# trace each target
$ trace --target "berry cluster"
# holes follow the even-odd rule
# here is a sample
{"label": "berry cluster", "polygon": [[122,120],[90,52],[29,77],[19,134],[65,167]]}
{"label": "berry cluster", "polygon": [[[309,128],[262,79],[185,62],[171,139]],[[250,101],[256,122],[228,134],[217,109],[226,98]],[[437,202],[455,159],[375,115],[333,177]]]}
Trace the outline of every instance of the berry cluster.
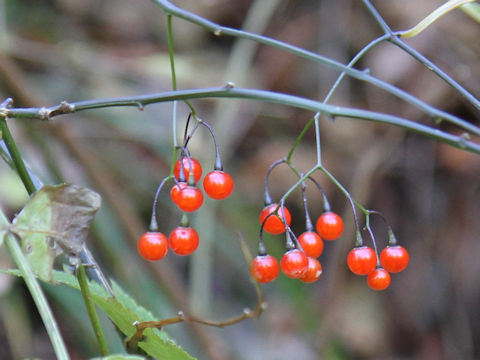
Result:
{"label": "berry cluster", "polygon": [[[196,250],[199,244],[199,237],[197,232],[194,228],[190,227],[187,214],[198,210],[203,203],[204,197],[203,193],[197,185],[201,178],[203,170],[201,165],[195,158],[191,157],[187,147],[188,143],[197,127],[187,136],[190,115],[186,126],[184,140],[180,156],[173,166],[173,176],[166,177],[159,186],[155,196],[150,226],[150,230],[141,236],[137,245],[138,251],[143,258],[153,261],[159,260],[166,256],[169,248],[177,255],[190,255]],[[198,119],[198,123],[206,127],[212,136],[215,147],[216,157],[214,169],[205,176],[203,182],[203,189],[208,196],[217,200],[225,199],[232,193],[234,186],[233,179],[228,173],[224,172],[215,135],[211,126],[202,120]],[[183,213],[181,224],[172,231],[168,238],[162,233],[158,231],[158,226],[156,216],[156,209],[159,194],[165,183],[172,178],[175,182],[170,191],[170,197],[172,201]]]}
{"label": "berry cluster", "polygon": [[[324,207],[324,213],[317,219],[314,230],[308,209],[306,194],[306,182],[302,182],[302,192],[305,211],[306,227],[305,231],[297,238],[290,227],[292,218],[291,214],[283,202],[273,202],[270,196],[268,188],[268,179],[274,167],[287,161],[283,159],[272,164],[267,173],[265,184],[265,206],[260,213],[259,220],[261,225],[258,257],[257,255],[250,264],[250,275],[259,282],[267,283],[276,279],[281,270],[286,276],[308,283],[318,280],[322,273],[322,267],[317,258],[322,254],[324,246],[324,240],[336,240],[341,236],[344,228],[342,218],[331,209],[325,193],[316,181],[310,177],[305,177],[316,185],[322,194]],[[367,217],[367,223],[365,227],[370,234],[375,249],[364,245],[359,229],[357,216],[354,209],[355,224],[357,228],[357,234],[356,247],[351,250],[347,257],[347,263],[350,270],[356,275],[367,275],[367,285],[374,290],[385,290],[390,284],[391,280],[390,273],[397,273],[402,271],[407,267],[409,260],[409,255],[405,248],[398,245],[391,229],[387,224],[389,236],[389,245],[378,255],[374,236],[369,223],[369,215],[374,214],[379,215],[385,220],[381,214],[375,211],[370,211],[362,208]],[[276,235],[286,233],[286,250],[279,263],[276,258],[267,253],[262,237],[263,231]],[[348,195],[353,208],[355,203]],[[298,174],[304,178],[302,174]]]}
{"label": "berry cluster", "polygon": [[409,262],[409,255],[406,249],[400,245],[396,245],[395,241],[391,241],[389,245],[382,250],[379,259],[374,249],[367,246],[357,246],[350,251],[347,257],[347,264],[349,268],[354,274],[361,275],[367,275],[367,285],[374,290],[384,290],[389,287],[391,280],[390,273],[397,273],[403,271],[407,266]]}
{"label": "berry cluster", "polygon": [[[324,201],[324,213],[317,219],[314,230],[308,209],[307,199],[305,194],[306,184],[302,184],[302,192],[305,209],[306,227],[305,231],[297,238],[290,227],[291,221],[291,213],[284,204],[273,202],[270,196],[268,188],[268,177],[275,166],[285,162],[281,160],[272,165],[267,173],[265,184],[265,206],[260,213],[259,220],[261,227],[260,233],[259,252],[258,256],[254,258],[250,265],[250,274],[256,280],[263,283],[271,282],[276,278],[281,270],[286,276],[308,283],[317,281],[322,273],[322,267],[317,258],[322,254],[324,247],[323,239],[328,240],[335,240],[341,236],[344,226],[341,217],[330,210],[330,206],[325,194],[316,181],[311,179],[321,191]],[[275,258],[267,253],[262,237],[263,231],[276,235],[286,233],[286,250],[279,263]]]}

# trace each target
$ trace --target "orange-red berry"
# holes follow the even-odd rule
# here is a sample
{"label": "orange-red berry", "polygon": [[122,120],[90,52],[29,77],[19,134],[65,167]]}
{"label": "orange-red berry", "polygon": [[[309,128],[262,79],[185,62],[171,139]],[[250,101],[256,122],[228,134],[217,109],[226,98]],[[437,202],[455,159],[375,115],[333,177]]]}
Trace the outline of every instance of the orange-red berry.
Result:
{"label": "orange-red berry", "polygon": [[[263,208],[260,214],[259,219],[261,225],[265,220],[264,229],[265,231],[272,234],[280,234],[285,232],[285,225],[282,219],[284,219],[286,224],[289,226],[291,222],[291,214],[285,206],[279,208],[277,214],[269,216],[269,214],[273,213],[279,204],[273,203]],[[267,217],[269,218],[265,221]]]}

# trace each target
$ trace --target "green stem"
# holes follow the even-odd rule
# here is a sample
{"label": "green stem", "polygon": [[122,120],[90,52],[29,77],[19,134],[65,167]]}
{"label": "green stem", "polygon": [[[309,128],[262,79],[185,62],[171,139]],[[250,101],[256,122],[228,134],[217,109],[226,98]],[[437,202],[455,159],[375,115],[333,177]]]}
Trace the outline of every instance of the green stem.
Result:
{"label": "green stem", "polygon": [[108,347],[96,310],[95,305],[91,297],[90,291],[86,274],[84,265],[80,262],[76,270],[76,273],[80,288],[87,310],[93,329],[99,345],[102,356],[106,356],[109,355],[109,351]]}
{"label": "green stem", "polygon": [[12,136],[7,124],[5,117],[0,117],[0,132],[9,152],[10,155],[16,167],[16,169],[27,191],[30,195],[36,191],[36,188],[29,174],[24,162]]}
{"label": "green stem", "polygon": [[28,260],[24,256],[14,234],[10,233],[4,239],[13,259],[22,274],[24,280],[36,305],[46,329],[53,346],[57,359],[64,360],[70,359],[51,309],[39,284],[33,272],[30,267]]}
{"label": "green stem", "polygon": [[264,36],[220,25],[177,7],[166,0],[151,0],[156,4],[167,14],[178,17],[212,32],[217,36],[226,35],[255,41],[293,54],[311,61],[325,65],[338,71],[343,72],[354,78],[369,83],[382,89],[420,109],[433,118],[441,118],[480,136],[480,132],[476,127],[461,119],[444,111],[437,109],[405,91],[389,83],[376,78],[363,71],[351,68],[343,64],[320,55],[292,45]]}
{"label": "green stem", "polygon": [[[284,94],[263,90],[222,87],[224,88],[191,89],[137,96],[83,101],[69,104],[65,103],[48,108],[22,108],[2,109],[8,117],[48,119],[55,116],[85,110],[109,107],[130,106],[142,108],[144,106],[155,103],[196,98],[241,98],[280,104],[305,109],[324,114],[331,117],[336,116],[367,120],[397,126],[429,137],[457,148],[480,154],[480,145],[471,141],[465,136],[456,136],[422,124],[396,116],[372,111],[324,104],[321,102],[292,95]],[[470,125],[475,131],[480,133],[480,128]]]}

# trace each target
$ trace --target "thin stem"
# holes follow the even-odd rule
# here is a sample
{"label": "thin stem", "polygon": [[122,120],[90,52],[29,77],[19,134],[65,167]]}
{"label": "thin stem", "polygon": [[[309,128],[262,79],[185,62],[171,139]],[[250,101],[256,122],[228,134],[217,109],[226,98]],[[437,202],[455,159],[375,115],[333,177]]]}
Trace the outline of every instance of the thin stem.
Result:
{"label": "thin stem", "polygon": [[[222,26],[206,19],[177,7],[166,0],[151,0],[156,4],[166,13],[180,18],[213,32],[216,36],[226,35],[255,41],[294,54],[298,56],[330,67],[341,72],[345,72],[352,77],[372,84],[400,98],[423,111],[433,118],[441,118],[451,122],[475,134],[475,127],[470,125],[469,123],[457,117],[436,108],[428,104],[416,97],[394,86],[389,83],[378,79],[370,75],[366,72],[350,68],[345,65],[320,55],[268,37]],[[381,18],[377,20],[386,29],[391,32],[388,27]],[[370,5],[374,9],[371,11],[377,11]],[[477,135],[480,135],[478,131]]]}
{"label": "thin stem", "polygon": [[31,195],[37,190],[32,180],[14,140],[9,129],[6,121],[4,117],[0,117],[0,132],[4,141],[9,152],[10,156],[15,164],[17,172],[21,179],[27,191]]}
{"label": "thin stem", "polygon": [[86,274],[84,265],[80,262],[76,270],[77,279],[79,284],[86,307],[88,315],[94,331],[97,341],[99,345],[102,356],[106,356],[109,355],[109,351],[108,347],[96,310],[95,305],[91,297],[90,291]]}
{"label": "thin stem", "polygon": [[269,190],[269,178],[271,174],[271,173],[275,167],[283,163],[285,163],[288,161],[285,159],[280,159],[271,164],[268,170],[267,171],[265,178],[264,191],[264,205],[267,206],[273,203]]}
{"label": "thin stem", "polygon": [[313,226],[310,214],[308,207],[308,202],[306,194],[306,184],[304,181],[302,184],[302,199],[304,207],[305,217],[305,227],[307,232],[309,232],[313,231]]}
{"label": "thin stem", "polygon": [[57,359],[64,360],[68,360],[69,356],[51,309],[39,284],[32,270],[28,261],[25,257],[17,241],[16,236],[12,233],[8,233],[5,238],[5,242],[13,259],[20,271],[34,301],[39,312],[53,346]]}
{"label": "thin stem", "polygon": [[[168,42],[170,65],[171,69],[172,87],[173,91],[177,90],[177,83],[175,67],[174,53],[173,44],[172,21],[172,16],[167,14],[167,26]],[[173,159],[176,154],[176,148],[178,147],[177,132],[177,102],[173,101],[172,121],[173,143],[174,150],[173,151]]]}
{"label": "thin stem", "polygon": [[211,135],[213,139],[215,150],[215,161],[214,170],[224,171],[223,170],[223,165],[222,163],[219,149],[217,139],[214,132],[212,127],[206,122],[200,119],[199,121],[201,125],[205,126],[207,128]]}
{"label": "thin stem", "polygon": [[166,182],[172,178],[172,176],[166,176],[161,182],[156,191],[153,203],[152,208],[151,220],[149,228],[150,231],[158,231],[157,211],[158,201],[159,195],[162,189]]}
{"label": "thin stem", "polygon": [[408,45],[397,36],[393,32],[388,26],[383,18],[371,3],[370,0],[362,0],[364,5],[388,37],[388,41],[399,47],[425,66],[458,92],[473,105],[478,109],[480,109],[480,100],[474,96],[457,82],[424,56]]}
{"label": "thin stem", "polygon": [[[142,107],[149,104],[184,99],[217,97],[222,98],[242,98],[286,105],[322,113],[332,117],[336,116],[373,121],[396,126],[418,133],[461,149],[480,154],[480,145],[469,140],[467,136],[456,136],[428,126],[420,124],[412,120],[408,120],[397,116],[360,109],[328,105],[317,101],[296,96],[261,90],[251,89],[219,88],[183,90],[130,97],[115,98],[85,101],[73,103],[64,103],[48,108],[24,108],[0,109],[9,117],[48,119],[58,115],[71,113],[75,111],[81,111],[100,108],[124,106]],[[480,129],[474,125],[468,124],[476,133],[480,133]]]}
{"label": "thin stem", "polygon": [[317,165],[322,166],[321,146],[321,141],[320,130],[319,121],[320,113],[316,113],[314,117],[315,125],[315,133],[316,143],[317,161]]}
{"label": "thin stem", "polygon": [[370,215],[369,213],[366,217],[366,223],[365,227],[367,230],[369,234],[372,241],[377,260],[377,266],[381,266],[380,265],[379,255],[376,242],[375,237],[370,225]]}
{"label": "thin stem", "polygon": [[286,158],[287,161],[290,162],[292,157],[295,150],[301,142],[307,132],[316,119],[314,118],[312,118],[305,126],[297,137],[294,144],[291,148]]}

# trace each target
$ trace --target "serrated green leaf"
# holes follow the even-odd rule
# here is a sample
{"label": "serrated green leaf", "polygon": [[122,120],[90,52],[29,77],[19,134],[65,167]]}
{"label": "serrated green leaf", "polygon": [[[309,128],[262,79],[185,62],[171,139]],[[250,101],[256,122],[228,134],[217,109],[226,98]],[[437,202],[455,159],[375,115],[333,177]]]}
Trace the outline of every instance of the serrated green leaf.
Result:
{"label": "serrated green leaf", "polygon": [[[132,324],[136,321],[159,321],[153,314],[143,307],[137,304],[135,300],[128,295],[117,283],[111,284],[116,298],[111,297],[103,287],[96,283],[90,281],[89,285],[92,298],[96,305],[102,309],[102,310],[126,337],[130,337],[134,334],[136,329]],[[164,360],[193,360],[195,359],[178,346],[168,335],[164,330],[148,329],[144,331],[145,340],[138,343],[138,347],[151,357]],[[69,273],[58,271],[53,271],[53,276],[56,282],[78,289],[79,285],[76,277]],[[20,272],[16,270],[1,271],[12,275],[21,276]]]}
{"label": "serrated green leaf", "polygon": [[34,194],[14,220],[11,229],[21,238],[22,249],[29,261],[33,270],[41,280],[53,282],[52,271],[55,258],[63,251],[68,255],[75,255],[80,252],[88,232],[89,227],[95,213],[100,208],[101,200],[100,196],[89,189],[69,184],[54,186],[46,185]]}

